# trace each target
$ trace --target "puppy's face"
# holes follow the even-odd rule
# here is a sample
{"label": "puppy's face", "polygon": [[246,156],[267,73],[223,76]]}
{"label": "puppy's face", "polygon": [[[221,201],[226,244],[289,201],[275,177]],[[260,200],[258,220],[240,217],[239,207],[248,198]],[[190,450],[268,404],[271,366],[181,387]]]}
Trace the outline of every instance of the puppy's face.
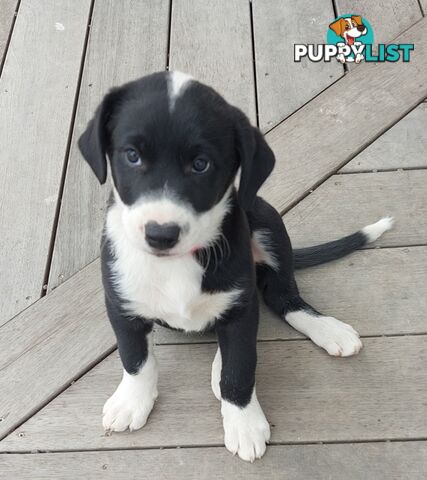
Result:
{"label": "puppy's face", "polygon": [[[227,211],[232,184],[238,168],[242,166],[244,178],[246,155],[254,157],[257,144],[254,131],[242,113],[228,104],[215,91],[183,74],[166,72],[149,76],[113,91],[105,98],[96,115],[79,141],[80,149],[102,183],[106,179],[105,154],[110,162],[117,205],[121,210],[122,225],[127,237],[139,248],[156,255],[182,255],[210,245],[218,237],[222,220]],[[254,169],[247,187],[257,190],[272,168],[274,160],[267,155],[261,168]],[[254,196],[250,193],[242,200],[252,202]]]}
{"label": "puppy's face", "polygon": [[204,246],[214,238],[218,225],[225,213],[227,205],[225,196],[237,170],[238,163],[234,149],[233,128],[228,105],[207,88],[182,75],[173,74],[158,80],[151,85],[135,85],[128,90],[121,104],[117,106],[110,125],[112,134],[109,155],[112,174],[116,190],[123,207],[123,224],[131,240],[140,247],[161,255],[188,252]]}

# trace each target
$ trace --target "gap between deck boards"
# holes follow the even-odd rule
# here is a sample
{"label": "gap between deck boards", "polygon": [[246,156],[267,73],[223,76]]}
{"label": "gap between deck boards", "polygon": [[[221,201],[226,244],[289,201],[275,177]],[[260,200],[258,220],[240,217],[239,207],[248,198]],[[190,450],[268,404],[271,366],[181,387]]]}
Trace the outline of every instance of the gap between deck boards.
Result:
{"label": "gap between deck boards", "polygon": [[[149,451],[178,450],[209,449],[225,449],[224,444],[219,443],[217,444],[200,444],[179,446],[175,445],[128,447],[113,447],[109,448],[105,447],[100,448],[74,449],[58,449],[40,450],[36,449],[28,450],[20,450],[0,451],[0,459],[6,455],[33,455],[79,453],[102,452],[123,452],[134,451],[138,452]],[[341,440],[319,441],[304,441],[278,442],[270,441],[267,448],[274,447],[287,446],[346,445],[382,444],[397,443],[427,442],[427,437],[421,436],[417,438],[400,438],[386,439],[382,438],[365,440],[363,439]]]}

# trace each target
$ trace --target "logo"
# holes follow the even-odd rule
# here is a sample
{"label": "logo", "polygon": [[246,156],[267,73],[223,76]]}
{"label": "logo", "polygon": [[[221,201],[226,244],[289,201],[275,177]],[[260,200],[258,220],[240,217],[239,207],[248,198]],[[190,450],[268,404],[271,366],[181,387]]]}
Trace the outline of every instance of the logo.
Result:
{"label": "logo", "polygon": [[411,53],[414,49],[414,44],[382,44],[374,45],[374,34],[373,29],[369,22],[360,15],[352,14],[346,14],[335,19],[329,26],[326,37],[326,44],[294,44],[294,62],[301,62],[301,58],[306,58],[311,61],[316,62],[322,61],[329,62],[334,59],[342,63],[359,63],[363,61],[370,62],[396,62],[398,61],[409,62]]}

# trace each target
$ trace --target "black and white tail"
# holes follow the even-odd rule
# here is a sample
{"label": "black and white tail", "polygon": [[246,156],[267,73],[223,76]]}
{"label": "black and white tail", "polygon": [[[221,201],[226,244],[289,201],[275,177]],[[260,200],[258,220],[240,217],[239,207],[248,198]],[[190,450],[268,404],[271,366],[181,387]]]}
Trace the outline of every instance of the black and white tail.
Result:
{"label": "black and white tail", "polygon": [[325,263],[343,257],[367,244],[375,241],[385,232],[392,228],[394,221],[392,217],[384,217],[376,223],[366,226],[357,232],[337,240],[306,248],[294,249],[294,255],[295,269],[301,269]]}

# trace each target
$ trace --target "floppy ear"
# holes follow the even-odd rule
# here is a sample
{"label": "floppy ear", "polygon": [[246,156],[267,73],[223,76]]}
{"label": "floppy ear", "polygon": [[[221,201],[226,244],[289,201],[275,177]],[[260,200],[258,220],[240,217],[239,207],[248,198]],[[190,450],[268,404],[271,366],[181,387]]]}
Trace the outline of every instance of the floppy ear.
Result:
{"label": "floppy ear", "polygon": [[107,173],[107,167],[106,156],[109,146],[109,134],[107,126],[108,122],[111,117],[113,107],[118,97],[118,89],[115,89],[106,95],[97,109],[94,116],[88,124],[85,130],[78,140],[78,146],[83,157],[88,163],[101,184],[105,184]]}
{"label": "floppy ear", "polygon": [[241,113],[241,117],[237,123],[237,140],[237,150],[240,162],[241,170],[241,175],[238,196],[238,201],[244,210],[250,211],[252,207],[258,191],[269,175],[274,168],[275,160],[274,154],[261,133],[257,128],[251,126],[248,120]]}
{"label": "floppy ear", "polygon": [[338,36],[342,36],[345,26],[345,20],[344,20],[341,18],[337,20],[329,25],[329,29],[330,27]]}
{"label": "floppy ear", "polygon": [[350,18],[355,21],[357,25],[361,25],[363,24],[362,19],[362,17],[357,15],[354,15]]}

